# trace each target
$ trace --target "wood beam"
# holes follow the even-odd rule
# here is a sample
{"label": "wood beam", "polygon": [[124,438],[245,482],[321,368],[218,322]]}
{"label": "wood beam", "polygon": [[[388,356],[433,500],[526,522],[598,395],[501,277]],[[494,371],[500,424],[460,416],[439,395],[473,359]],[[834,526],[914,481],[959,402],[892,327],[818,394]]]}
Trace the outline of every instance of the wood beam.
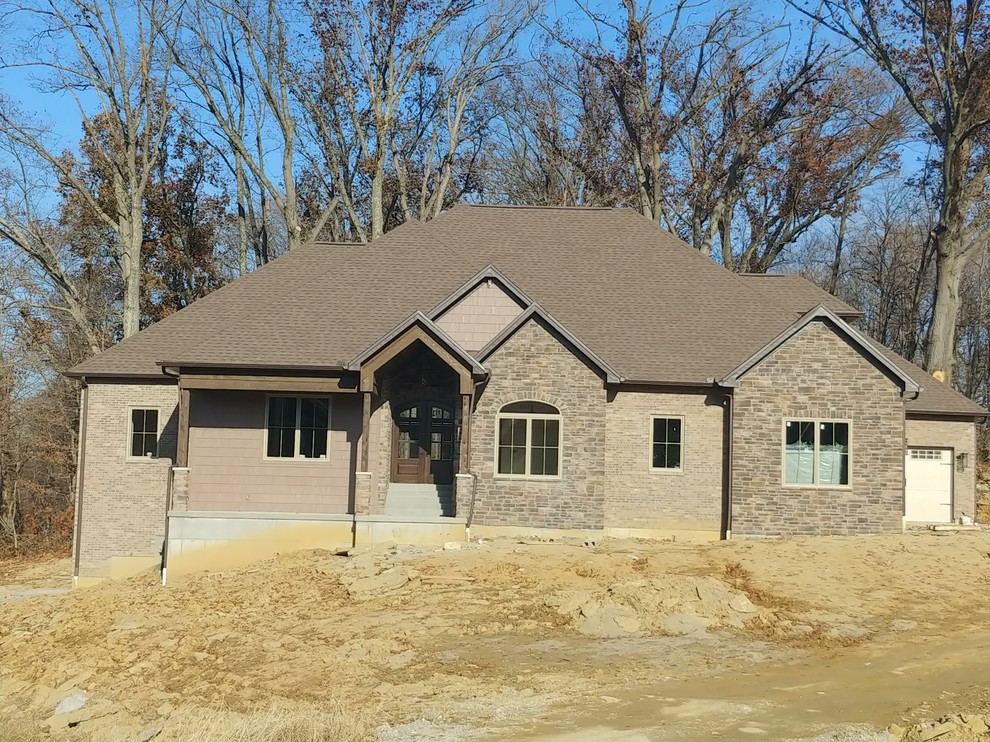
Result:
{"label": "wood beam", "polygon": [[182,386],[187,389],[212,390],[289,392],[336,393],[355,393],[359,390],[351,382],[346,382],[340,378],[313,377],[265,376],[237,375],[197,374],[188,375],[184,373],[181,377]]}
{"label": "wood beam", "polygon": [[369,467],[370,431],[372,399],[372,393],[366,390],[363,394],[362,426],[361,437],[360,463],[362,472],[369,472]]}
{"label": "wood beam", "polygon": [[176,459],[176,467],[188,467],[189,435],[190,411],[190,403],[191,397],[190,390],[184,386],[180,386],[179,394],[178,415],[178,425]]}
{"label": "wood beam", "polygon": [[472,395],[468,394],[462,394],[461,419],[461,429],[458,473],[468,473],[470,465],[469,461],[471,430],[471,417]]}

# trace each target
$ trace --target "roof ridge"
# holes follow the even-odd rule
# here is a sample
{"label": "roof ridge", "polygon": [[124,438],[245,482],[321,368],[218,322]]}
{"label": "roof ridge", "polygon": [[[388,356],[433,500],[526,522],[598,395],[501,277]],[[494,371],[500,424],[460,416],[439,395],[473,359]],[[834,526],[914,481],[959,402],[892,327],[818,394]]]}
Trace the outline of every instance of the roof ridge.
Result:
{"label": "roof ridge", "polygon": [[451,211],[455,208],[460,207],[464,207],[484,209],[507,209],[530,210],[565,210],[588,211],[607,211],[632,210],[628,207],[619,206],[561,205],[508,204],[474,204],[460,202],[450,209],[446,211]]}

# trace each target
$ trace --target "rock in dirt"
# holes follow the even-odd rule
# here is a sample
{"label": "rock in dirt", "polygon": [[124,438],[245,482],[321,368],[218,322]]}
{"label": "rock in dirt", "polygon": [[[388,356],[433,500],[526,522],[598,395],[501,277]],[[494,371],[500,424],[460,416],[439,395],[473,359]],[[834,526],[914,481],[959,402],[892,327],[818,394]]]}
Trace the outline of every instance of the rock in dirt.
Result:
{"label": "rock in dirt", "polygon": [[149,742],[160,735],[164,728],[162,722],[157,722],[142,730],[136,737],[134,742]]}
{"label": "rock in dirt", "polygon": [[65,697],[59,702],[54,711],[55,715],[64,714],[76,711],[84,707],[89,697],[87,693],[79,691]]}
{"label": "rock in dirt", "polygon": [[867,628],[854,624],[841,624],[830,629],[826,634],[829,638],[842,639],[858,639],[868,635],[872,632]]}
{"label": "rock in dirt", "polygon": [[743,595],[738,595],[729,600],[729,607],[734,611],[745,614],[753,614],[758,612],[758,608],[751,602],[747,596]]}
{"label": "rock in dirt", "polygon": [[118,709],[108,701],[100,701],[67,713],[57,713],[44,722],[50,732],[55,732],[70,728],[89,721],[116,713]]}
{"label": "rock in dirt", "polygon": [[664,629],[666,633],[676,636],[694,636],[707,634],[707,630],[712,624],[711,620],[697,615],[681,613],[670,615],[664,622]]}
{"label": "rock in dirt", "polygon": [[369,599],[379,595],[397,590],[407,584],[410,580],[410,570],[399,567],[394,567],[377,575],[360,577],[349,584],[347,588],[349,595],[356,599]]}
{"label": "rock in dirt", "polygon": [[887,729],[887,742],[900,742],[908,731],[906,729],[895,723],[890,725]]}
{"label": "rock in dirt", "polygon": [[581,606],[580,617],[577,622],[577,630],[583,634],[603,638],[617,638],[635,634],[641,629],[641,622],[635,611],[631,608],[608,601],[604,602],[593,599]]}
{"label": "rock in dirt", "polygon": [[928,742],[943,736],[957,729],[957,725],[951,721],[935,725],[935,726],[928,729],[921,731],[917,738],[919,742]]}

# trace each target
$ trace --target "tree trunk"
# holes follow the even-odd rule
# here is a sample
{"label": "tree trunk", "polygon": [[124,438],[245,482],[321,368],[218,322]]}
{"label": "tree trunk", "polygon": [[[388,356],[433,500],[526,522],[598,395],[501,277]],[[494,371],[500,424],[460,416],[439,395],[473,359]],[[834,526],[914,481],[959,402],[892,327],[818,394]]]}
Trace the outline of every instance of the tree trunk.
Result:
{"label": "tree trunk", "polygon": [[371,181],[370,207],[371,211],[371,221],[372,225],[371,236],[372,240],[382,235],[384,231],[384,213],[383,194],[384,164],[380,163],[376,168]]}
{"label": "tree trunk", "polygon": [[135,334],[140,330],[141,249],[142,237],[142,225],[140,219],[135,221],[133,216],[129,219],[122,219],[120,235],[120,261],[123,286],[123,297],[122,318],[123,334],[125,338]]}
{"label": "tree trunk", "polygon": [[966,263],[966,257],[951,250],[944,252],[939,246],[936,267],[936,286],[933,317],[929,332],[927,371],[933,374],[940,370],[944,375],[944,381],[949,384],[952,380],[956,346],[956,321],[958,316],[960,303],[959,293],[962,273]]}

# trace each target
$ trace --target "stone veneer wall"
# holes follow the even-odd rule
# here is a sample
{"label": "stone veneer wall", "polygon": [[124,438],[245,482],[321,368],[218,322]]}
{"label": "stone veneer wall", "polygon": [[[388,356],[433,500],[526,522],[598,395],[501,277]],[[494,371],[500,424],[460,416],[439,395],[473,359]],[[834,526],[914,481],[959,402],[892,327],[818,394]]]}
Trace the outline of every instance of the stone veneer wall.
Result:
{"label": "stone veneer wall", "polygon": [[[734,394],[733,468],[731,530],[734,535],[856,534],[900,530],[903,509],[904,421],[900,386],[823,322],[813,322],[743,377]],[[849,487],[815,487],[783,484],[783,421],[787,419],[830,419],[851,421],[851,474]]]}
{"label": "stone veneer wall", "polygon": [[[533,319],[509,339],[487,360],[492,376],[477,398],[471,429],[471,473],[478,477],[473,522],[480,525],[539,527],[562,529],[601,529],[605,519],[605,461],[606,393],[602,378],[538,322]],[[503,405],[522,400],[542,401],[556,406],[562,414],[560,479],[531,478],[527,479],[500,478],[495,475],[496,414]]]}
{"label": "stone veneer wall", "polygon": [[[618,391],[606,407],[606,485],[605,526],[612,528],[721,532],[723,503],[723,458],[724,396],[710,390],[688,391],[653,387],[631,391]],[[652,470],[652,420],[654,416],[683,417],[683,457],[681,470]]]}
{"label": "stone veneer wall", "polygon": [[[161,553],[165,533],[165,502],[169,471],[174,460],[176,447],[178,388],[175,383],[130,383],[92,380],[89,385],[86,436],[83,452],[85,463],[81,499],[81,519],[78,549],[80,577],[110,577],[113,559],[123,557],[155,557]],[[154,459],[132,459],[128,457],[129,410],[135,408],[158,408],[160,434],[159,457]]]}
{"label": "stone veneer wall", "polygon": [[952,447],[954,456],[963,453],[968,454],[968,462],[965,471],[960,471],[953,461],[953,519],[959,518],[964,515],[974,518],[976,505],[976,468],[977,462],[976,437],[976,426],[972,420],[941,419],[909,415],[906,421],[906,445],[912,447]]}

